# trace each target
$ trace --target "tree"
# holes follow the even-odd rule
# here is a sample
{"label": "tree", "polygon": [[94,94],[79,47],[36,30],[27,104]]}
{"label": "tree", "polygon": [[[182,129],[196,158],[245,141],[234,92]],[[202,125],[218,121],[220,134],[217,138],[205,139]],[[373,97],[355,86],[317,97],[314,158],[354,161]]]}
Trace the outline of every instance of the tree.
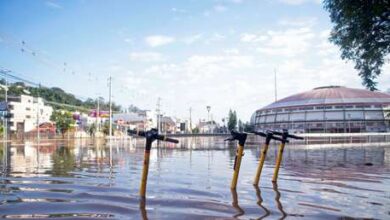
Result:
{"label": "tree", "polygon": [[[105,135],[109,135],[109,129],[110,131],[109,127],[109,123],[107,120],[103,125],[102,130]],[[114,127],[112,126],[111,132],[112,130],[112,135],[114,135]]]}
{"label": "tree", "polygon": [[70,129],[72,124],[75,122],[71,113],[70,112],[62,111],[54,111],[51,117],[51,121],[53,121],[56,123],[56,127],[58,131],[60,131],[61,134],[64,139],[64,134]]}
{"label": "tree", "polygon": [[238,122],[238,129],[241,133],[242,132],[244,128],[243,123],[240,119]]}
{"label": "tree", "polygon": [[198,134],[199,133],[199,129],[200,128],[196,127],[192,129],[192,133],[194,134]]}
{"label": "tree", "polygon": [[376,78],[381,74],[381,68],[384,63],[384,58],[390,53],[390,4],[388,0],[324,0],[324,8],[329,11],[331,20],[334,24],[331,34],[330,41],[337,45],[341,48],[341,58],[351,60],[355,62],[355,69],[359,71],[359,74],[363,81],[363,85],[370,90],[376,90]]}
{"label": "tree", "polygon": [[252,132],[254,130],[254,126],[249,122],[245,122],[247,123],[244,123],[243,127],[243,131],[246,132]]}
{"label": "tree", "polygon": [[91,125],[87,127],[87,131],[90,136],[93,137],[95,135],[96,129],[96,124],[94,123],[92,124]]}
{"label": "tree", "polygon": [[229,130],[233,130],[236,129],[237,125],[237,118],[236,111],[232,111],[230,108],[228,118],[228,128]]}

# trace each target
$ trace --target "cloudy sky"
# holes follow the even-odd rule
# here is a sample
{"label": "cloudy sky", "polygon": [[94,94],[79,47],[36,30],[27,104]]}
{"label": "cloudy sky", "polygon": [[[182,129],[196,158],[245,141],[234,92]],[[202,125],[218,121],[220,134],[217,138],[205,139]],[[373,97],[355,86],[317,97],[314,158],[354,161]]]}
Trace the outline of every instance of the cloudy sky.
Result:
{"label": "cloudy sky", "polygon": [[[189,108],[192,107],[194,120],[207,118],[206,106],[210,105],[213,118],[219,122],[226,116],[229,109],[237,110],[239,118],[246,122],[255,110],[274,101],[274,71],[277,76],[277,97],[280,98],[320,86],[335,85],[363,88],[352,63],[343,61],[339,57],[339,49],[328,42],[331,25],[327,12],[323,8],[320,0],[191,0],[138,1],[120,0],[109,1],[99,0],[38,1],[0,0],[0,67],[10,69],[15,74],[46,86],[58,86],[82,98],[102,96],[108,98],[107,77],[111,74],[113,78],[113,91],[114,101],[124,106],[133,104],[142,108],[154,110],[160,96],[163,113],[185,119],[189,117]],[[379,80],[379,89],[386,90],[390,87],[390,67],[387,63]]]}

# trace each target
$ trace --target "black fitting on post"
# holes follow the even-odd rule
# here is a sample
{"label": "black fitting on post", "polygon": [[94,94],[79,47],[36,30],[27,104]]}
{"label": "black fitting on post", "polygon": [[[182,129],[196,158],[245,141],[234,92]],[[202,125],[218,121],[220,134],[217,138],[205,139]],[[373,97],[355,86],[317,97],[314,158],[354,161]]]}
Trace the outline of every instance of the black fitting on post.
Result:
{"label": "black fitting on post", "polygon": [[283,132],[273,131],[271,131],[273,134],[281,136],[281,137],[283,141],[283,143],[287,143],[290,141],[286,140],[289,138],[302,140],[305,138],[301,137],[295,135],[289,134],[287,129],[283,129]]}
{"label": "black fitting on post", "polygon": [[237,140],[239,143],[239,145],[244,146],[246,141],[247,135],[247,133],[243,133],[235,131],[236,130],[231,130],[231,137],[225,140],[226,141],[230,141]]}
{"label": "black fitting on post", "polygon": [[278,141],[282,141],[280,142],[284,141],[280,138],[279,137],[275,137],[273,132],[271,131],[266,131],[266,133],[262,132],[254,131],[255,132],[250,132],[256,135],[258,135],[266,138],[265,144],[269,145],[269,144],[272,139]]}
{"label": "black fitting on post", "polygon": [[155,140],[167,141],[168,142],[174,143],[178,143],[179,141],[175,139],[169,138],[165,136],[159,134],[157,129],[152,129],[146,132],[142,131],[132,130],[128,129],[128,134],[131,135],[136,135],[141,136],[146,138],[146,144],[145,149],[146,151],[150,151],[152,144]]}

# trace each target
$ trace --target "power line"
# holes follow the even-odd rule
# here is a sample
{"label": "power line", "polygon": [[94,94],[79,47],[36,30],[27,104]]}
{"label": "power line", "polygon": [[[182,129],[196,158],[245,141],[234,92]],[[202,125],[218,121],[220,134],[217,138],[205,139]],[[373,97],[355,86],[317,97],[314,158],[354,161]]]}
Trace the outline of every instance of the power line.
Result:
{"label": "power line", "polygon": [[0,69],[0,75],[4,77],[7,77],[9,81],[10,77],[11,78],[18,81],[18,82],[22,82],[32,85],[39,87],[40,84],[38,83],[33,82],[29,80],[24,79],[20,77],[16,76],[10,73],[12,72],[13,72],[13,71],[2,69]]}
{"label": "power line", "polygon": [[[14,48],[15,48],[23,54],[30,55],[36,61],[44,65],[57,70],[58,71],[66,73],[67,72],[73,76],[75,76],[76,75],[78,71],[71,67],[67,61],[59,62],[53,62],[53,59],[51,59],[46,56],[41,55],[44,54],[39,50],[35,49],[28,44],[26,40],[18,40],[8,34],[2,33],[0,33],[0,39],[1,39],[0,43],[4,43]],[[98,76],[92,76],[92,72],[88,72],[88,76],[86,79],[91,82],[93,77],[97,82],[98,80]]]}

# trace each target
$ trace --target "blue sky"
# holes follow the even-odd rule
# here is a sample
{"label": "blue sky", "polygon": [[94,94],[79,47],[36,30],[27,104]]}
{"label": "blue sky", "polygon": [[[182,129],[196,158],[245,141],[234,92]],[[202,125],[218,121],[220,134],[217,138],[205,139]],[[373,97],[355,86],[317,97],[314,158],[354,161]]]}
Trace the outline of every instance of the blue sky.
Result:
{"label": "blue sky", "polygon": [[[124,106],[133,104],[142,108],[155,110],[158,96],[162,98],[163,113],[185,119],[189,116],[188,109],[192,107],[194,120],[207,118],[206,106],[210,105],[213,118],[220,122],[221,118],[226,116],[229,108],[237,110],[239,117],[246,121],[255,110],[274,101],[274,70],[277,74],[278,98],[326,85],[338,85],[363,88],[352,63],[340,60],[338,48],[327,41],[331,25],[328,15],[318,0],[192,0],[188,1],[70,0],[66,1],[48,0],[27,1],[17,0],[0,0],[0,67],[11,69],[15,74],[47,86],[58,86],[83,98],[100,95],[107,98],[107,77],[112,74],[114,89],[114,101]],[[383,74],[379,79],[379,89],[385,90],[390,88],[390,68],[386,63]]]}

